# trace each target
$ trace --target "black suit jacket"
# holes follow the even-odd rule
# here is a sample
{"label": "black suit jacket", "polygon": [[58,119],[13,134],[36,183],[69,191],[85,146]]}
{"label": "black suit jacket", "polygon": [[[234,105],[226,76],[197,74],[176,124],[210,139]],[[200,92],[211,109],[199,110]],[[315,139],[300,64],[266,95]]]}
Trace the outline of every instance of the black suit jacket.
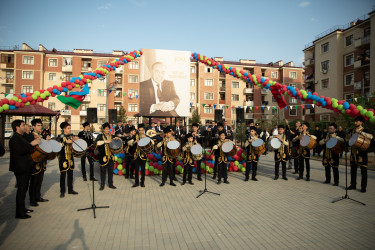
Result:
{"label": "black suit jacket", "polygon": [[[167,116],[178,116],[177,112],[174,110],[167,112],[163,112],[159,110],[151,114],[150,113],[150,109],[152,104],[156,104],[155,92],[154,89],[153,84],[151,79],[149,79],[140,83],[140,95],[139,93],[140,100],[140,114],[143,116],[162,116],[160,117]],[[162,102],[167,102],[172,101],[175,109],[179,105],[180,100],[176,93],[174,83],[171,81],[164,80],[161,85],[161,89],[162,95],[159,101]]]}
{"label": "black suit jacket", "polygon": [[15,175],[21,175],[30,174],[32,169],[33,163],[33,161],[30,153],[33,147],[31,145],[24,137],[16,132],[15,132],[13,136],[11,138],[9,143],[10,155],[10,160],[9,171],[13,171]]}

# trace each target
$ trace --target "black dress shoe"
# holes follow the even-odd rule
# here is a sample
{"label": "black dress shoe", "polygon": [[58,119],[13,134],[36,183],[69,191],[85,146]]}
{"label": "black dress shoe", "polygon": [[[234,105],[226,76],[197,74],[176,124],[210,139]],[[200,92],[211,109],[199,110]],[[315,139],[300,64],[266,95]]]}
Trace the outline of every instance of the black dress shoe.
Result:
{"label": "black dress shoe", "polygon": [[176,184],[172,182],[169,184],[172,186],[176,186]]}
{"label": "black dress shoe", "polygon": [[36,207],[40,205],[36,202],[30,202],[30,206]]}
{"label": "black dress shoe", "polygon": [[65,193],[60,193],[60,198],[61,198],[65,197]]}
{"label": "black dress shoe", "polygon": [[340,184],[338,183],[334,183],[333,186],[338,186]]}
{"label": "black dress shoe", "polygon": [[117,189],[117,187],[113,185],[112,185],[108,187],[112,189]]}
{"label": "black dress shoe", "polygon": [[329,184],[331,182],[325,181],[324,180],[323,184]]}
{"label": "black dress shoe", "polygon": [[248,181],[249,179],[247,176],[244,181]]}
{"label": "black dress shoe", "polygon": [[130,179],[128,178],[130,177],[125,175],[125,179]]}
{"label": "black dress shoe", "polygon": [[25,209],[25,213],[30,213],[34,211],[34,210],[29,209]]}
{"label": "black dress shoe", "polygon": [[177,178],[175,177],[172,179],[175,181],[177,181]]}
{"label": "black dress shoe", "polygon": [[299,173],[295,171],[294,173],[293,171],[293,174],[297,174]]}
{"label": "black dress shoe", "polygon": [[160,185],[160,187],[163,187],[165,184],[163,181]]}
{"label": "black dress shoe", "polygon": [[356,187],[351,185],[346,189],[349,190],[356,190]]}
{"label": "black dress shoe", "polygon": [[254,178],[251,179],[254,181],[258,181],[258,179],[254,177]]}
{"label": "black dress shoe", "polygon": [[284,180],[288,180],[288,178],[286,177],[281,178]]}
{"label": "black dress shoe", "polygon": [[310,178],[306,178],[306,181],[310,181]]}
{"label": "black dress shoe", "polygon": [[220,179],[217,183],[217,184],[221,184],[221,180]]}
{"label": "black dress shoe", "polygon": [[40,202],[48,202],[50,200],[42,198],[41,198],[37,201]]}
{"label": "black dress shoe", "polygon": [[229,184],[229,181],[225,180],[224,182],[225,184]]}
{"label": "black dress shoe", "polygon": [[191,185],[193,185],[195,184],[191,181],[189,181],[190,186]]}
{"label": "black dress shoe", "polygon": [[364,188],[363,188],[359,191],[362,193],[366,193],[366,189]]}
{"label": "black dress shoe", "polygon": [[202,178],[200,177],[197,178],[198,181],[202,181]]}
{"label": "black dress shoe", "polygon": [[101,185],[99,189],[100,191],[104,190],[104,185]]}
{"label": "black dress shoe", "polygon": [[131,187],[134,188],[139,186],[140,185],[136,183]]}
{"label": "black dress shoe", "polygon": [[70,194],[77,195],[79,193],[73,190],[70,191],[67,193]]}
{"label": "black dress shoe", "polygon": [[85,176],[83,176],[83,180],[86,181],[87,181],[87,177]]}
{"label": "black dress shoe", "polygon": [[145,187],[145,184],[143,183],[140,184],[141,187]]}
{"label": "black dress shoe", "polygon": [[93,178],[90,178],[90,181],[98,181],[95,177],[91,177]]}
{"label": "black dress shoe", "polygon": [[214,174],[213,177],[213,179],[216,179],[216,174]]}
{"label": "black dress shoe", "polygon": [[134,176],[130,176],[130,179],[135,179],[135,177]]}
{"label": "black dress shoe", "polygon": [[296,180],[300,180],[304,178],[302,177],[297,177]]}
{"label": "black dress shoe", "polygon": [[182,185],[184,185],[186,182],[183,181],[181,184]]}
{"label": "black dress shoe", "polygon": [[21,219],[26,219],[31,218],[31,216],[27,214],[23,214],[25,215],[16,215],[16,217],[14,218]]}
{"label": "black dress shoe", "polygon": [[278,178],[279,177],[274,177],[274,180],[277,180]]}

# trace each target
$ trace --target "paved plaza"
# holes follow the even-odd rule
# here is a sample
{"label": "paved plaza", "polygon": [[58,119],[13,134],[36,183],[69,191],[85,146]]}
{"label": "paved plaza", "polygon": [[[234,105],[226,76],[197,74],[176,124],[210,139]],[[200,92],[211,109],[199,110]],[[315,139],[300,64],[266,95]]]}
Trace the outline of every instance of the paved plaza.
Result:
{"label": "paved plaza", "polygon": [[[16,191],[14,174],[8,171],[9,163],[9,152],[0,161],[0,249],[6,250],[25,249],[260,249],[375,249],[375,171],[369,171],[369,179],[367,193],[360,193],[359,190],[349,192],[350,197],[366,203],[366,207],[350,200],[331,202],[345,194],[345,167],[340,165],[340,186],[336,187],[329,184],[321,184],[324,180],[324,169],[319,161],[311,160],[311,182],[297,180],[292,170],[288,170],[287,176],[289,180],[273,180],[274,170],[273,153],[261,157],[258,174],[259,182],[244,182],[244,173],[229,173],[229,185],[223,183],[218,185],[212,179],[212,175],[208,175],[207,181],[208,191],[219,192],[220,196],[205,194],[197,199],[198,191],[204,187],[204,182],[197,181],[194,176],[194,185],[180,185],[182,176],[177,174],[178,181],[177,187],[169,186],[159,187],[161,176],[146,177],[146,187],[130,188],[134,180],[127,180],[122,176],[114,176],[115,191],[106,187],[104,191],[99,191],[99,184],[95,182],[96,206],[110,205],[110,209],[98,209],[94,220],[92,210],[77,212],[77,209],[91,206],[92,182],[84,182],[81,177],[79,160],[75,159],[76,167],[74,174],[74,189],[80,194],[76,195],[66,194],[65,198],[59,198],[59,176],[57,160],[50,162],[47,167],[42,188],[43,196],[51,201],[33,208],[32,218],[27,220],[17,220],[14,213]],[[96,166],[95,175],[99,179],[99,170]]]}

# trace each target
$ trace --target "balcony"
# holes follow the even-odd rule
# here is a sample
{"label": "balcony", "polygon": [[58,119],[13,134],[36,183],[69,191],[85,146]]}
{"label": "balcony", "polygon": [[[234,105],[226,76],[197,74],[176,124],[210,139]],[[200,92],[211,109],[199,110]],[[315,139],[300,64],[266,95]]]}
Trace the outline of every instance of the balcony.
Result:
{"label": "balcony", "polygon": [[262,106],[268,106],[269,102],[267,101],[263,101],[261,102]]}
{"label": "balcony", "polygon": [[64,116],[70,116],[71,114],[71,110],[61,110],[61,115]]}
{"label": "balcony", "polygon": [[114,85],[115,88],[120,89],[122,88],[122,82],[116,82]]}
{"label": "balcony", "polygon": [[122,66],[118,68],[116,68],[115,73],[116,74],[122,74],[123,72],[123,66]]}
{"label": "balcony", "polygon": [[80,112],[80,116],[87,116],[87,111],[86,110],[84,111],[81,110]]}
{"label": "balcony", "polygon": [[14,63],[1,63],[0,66],[0,68],[4,69],[8,68],[12,69],[10,68],[14,68]]}
{"label": "balcony", "polygon": [[225,92],[225,87],[220,87],[219,90],[221,92]]}
{"label": "balcony", "polygon": [[312,66],[314,65],[315,61],[315,59],[311,58],[306,60],[305,59],[304,63],[303,63],[305,67]]}
{"label": "balcony", "polygon": [[221,100],[220,98],[219,103],[220,104],[225,104],[225,100]]}
{"label": "balcony", "polygon": [[261,94],[263,95],[267,95],[269,91],[265,89],[261,89]]}
{"label": "balcony", "polygon": [[366,61],[367,60],[358,60],[354,62],[354,69],[358,69],[364,67],[369,67],[370,65],[370,60]]}
{"label": "balcony", "polygon": [[358,48],[359,48],[368,44],[370,44],[370,36],[365,36],[367,37],[362,37],[355,40],[354,43],[355,47]]}
{"label": "balcony", "polygon": [[114,99],[114,101],[118,102],[122,102],[122,97],[120,96],[115,96]]}
{"label": "balcony", "polygon": [[254,89],[252,88],[244,88],[244,94],[253,94],[254,93]]}
{"label": "balcony", "polygon": [[254,102],[252,101],[244,101],[243,107],[244,106],[254,106]]}
{"label": "balcony", "polygon": [[254,117],[252,113],[245,113],[245,120],[253,119],[253,117]]}
{"label": "balcony", "polygon": [[65,72],[72,72],[72,65],[63,65],[62,67],[62,71]]}
{"label": "balcony", "polygon": [[90,96],[88,95],[86,95],[85,100],[84,98],[83,102],[90,102]]}
{"label": "balcony", "polygon": [[90,67],[82,67],[81,70],[81,72],[85,72],[92,71],[92,68]]}

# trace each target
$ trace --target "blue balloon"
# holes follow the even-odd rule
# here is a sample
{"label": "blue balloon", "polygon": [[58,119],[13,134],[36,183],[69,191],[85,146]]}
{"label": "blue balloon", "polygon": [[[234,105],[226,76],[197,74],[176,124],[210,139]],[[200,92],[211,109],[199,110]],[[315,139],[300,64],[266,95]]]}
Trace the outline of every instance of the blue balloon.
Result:
{"label": "blue balloon", "polygon": [[248,73],[246,72],[245,71],[244,76],[248,76]]}
{"label": "blue balloon", "polygon": [[350,105],[348,102],[344,102],[343,104],[343,108],[346,110],[347,109],[349,109]]}
{"label": "blue balloon", "polygon": [[117,175],[119,170],[117,168],[113,170],[114,174],[116,174]]}
{"label": "blue balloon", "polygon": [[9,109],[11,110],[15,110],[15,106],[13,105],[9,105]]}
{"label": "blue balloon", "polygon": [[197,172],[195,166],[192,171],[194,172],[192,173],[196,173]]}
{"label": "blue balloon", "polygon": [[53,89],[53,93],[57,94],[58,90],[57,89]]}
{"label": "blue balloon", "polygon": [[229,74],[233,76],[235,74],[233,72],[229,72],[231,73]]}
{"label": "blue balloon", "polygon": [[229,70],[232,70],[232,67],[229,67]]}
{"label": "blue balloon", "polygon": [[261,83],[264,83],[265,82],[265,78],[263,76],[261,79]]}
{"label": "blue balloon", "polygon": [[65,86],[63,89],[63,92],[68,92],[68,90]]}
{"label": "blue balloon", "polygon": [[158,163],[157,161],[158,165],[162,165],[162,161],[158,161]]}

